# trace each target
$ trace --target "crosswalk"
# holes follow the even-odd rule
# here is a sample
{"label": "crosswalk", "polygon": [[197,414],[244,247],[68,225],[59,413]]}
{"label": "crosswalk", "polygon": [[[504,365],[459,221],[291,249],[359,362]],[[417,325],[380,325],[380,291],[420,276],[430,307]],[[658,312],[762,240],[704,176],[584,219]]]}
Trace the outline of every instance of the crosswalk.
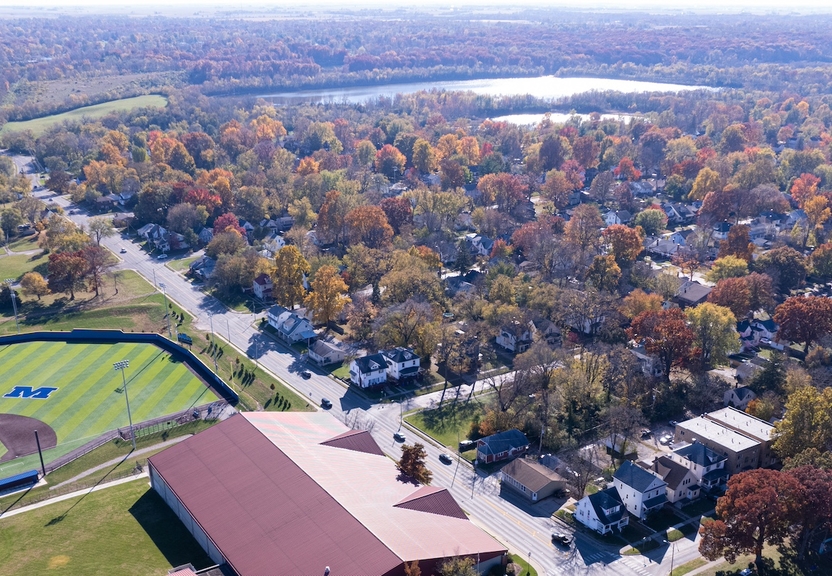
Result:
{"label": "crosswalk", "polygon": [[587,555],[582,555],[582,559],[586,565],[590,565],[598,562],[602,562],[606,563],[610,561],[613,557],[609,552],[601,551],[597,551]]}
{"label": "crosswalk", "polygon": [[619,561],[625,564],[629,568],[641,576],[654,576],[647,568],[644,557],[639,556],[635,557],[623,556]]}

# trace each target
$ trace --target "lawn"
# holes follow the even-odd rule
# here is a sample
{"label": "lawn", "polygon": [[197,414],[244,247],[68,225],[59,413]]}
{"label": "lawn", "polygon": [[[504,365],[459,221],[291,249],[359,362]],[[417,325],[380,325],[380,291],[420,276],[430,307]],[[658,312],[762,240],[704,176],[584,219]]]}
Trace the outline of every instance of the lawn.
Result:
{"label": "lawn", "polygon": [[145,107],[166,107],[168,98],[158,95],[145,95],[136,97],[122,99],[79,108],[66,112],[20,122],[9,122],[0,129],[0,134],[13,131],[31,130],[35,136],[39,136],[53,125],[68,120],[79,121],[83,118],[100,118],[114,111],[125,111]]}
{"label": "lawn", "polygon": [[666,530],[670,527],[681,522],[683,520],[671,511],[663,508],[651,514],[645,522],[645,524],[655,531],[660,532]]}
{"label": "lawn", "polygon": [[[184,363],[174,360],[170,355],[154,345],[137,343],[99,344],[83,344],[56,342],[33,342],[0,346],[0,392],[7,394],[17,386],[56,388],[47,398],[0,397],[0,413],[21,415],[40,420],[53,429],[57,437],[57,447],[44,451],[45,458],[49,460],[81,445],[109,430],[127,426],[126,402],[121,376],[114,371],[112,363],[129,359],[130,365],[125,372],[133,421],[140,422],[216,401],[218,397],[192,373]],[[33,466],[33,455],[0,464],[0,475],[7,476]]]}
{"label": "lawn", "polygon": [[0,281],[11,278],[19,280],[25,273],[32,271],[36,271],[45,277],[48,260],[48,256],[44,254],[30,255],[19,254],[21,255],[12,255],[0,256]]}
{"label": "lawn", "polygon": [[10,243],[7,248],[14,252],[22,252],[34,250],[40,250],[38,243],[38,234],[33,234],[18,239]]}
{"label": "lawn", "polygon": [[90,493],[0,520],[0,565],[5,576],[41,574],[83,574],[88,576],[118,574],[129,574],[133,576],[157,576],[176,566],[191,562],[197,569],[214,565],[160,497],[150,488],[146,478]]}
{"label": "lawn", "polygon": [[191,256],[193,257],[181,258],[176,258],[170,261],[165,264],[168,268],[177,272],[183,272],[187,271],[192,263],[197,260],[201,256]]}
{"label": "lawn", "polygon": [[454,403],[451,391],[446,396],[446,403],[440,408],[427,410],[409,415],[404,420],[421,430],[442,444],[456,450],[459,441],[467,439],[473,420],[483,414],[482,406],[475,397],[469,402],[462,400]]}
{"label": "lawn", "polygon": [[708,563],[704,558],[696,558],[684,564],[673,569],[670,576],[683,576],[696,569]]}

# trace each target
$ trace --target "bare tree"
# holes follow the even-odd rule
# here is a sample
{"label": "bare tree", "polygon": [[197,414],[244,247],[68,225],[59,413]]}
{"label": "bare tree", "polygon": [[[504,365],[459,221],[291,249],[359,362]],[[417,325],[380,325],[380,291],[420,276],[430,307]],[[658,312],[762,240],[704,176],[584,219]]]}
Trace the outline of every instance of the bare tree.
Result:
{"label": "bare tree", "polygon": [[600,468],[599,463],[599,458],[596,445],[592,444],[581,449],[577,449],[567,453],[562,456],[562,460],[566,463],[568,470],[566,475],[573,490],[574,496],[578,500],[582,498],[590,481],[598,472]]}
{"label": "bare tree", "polygon": [[610,441],[613,458],[613,466],[615,466],[615,454],[617,451],[622,461],[627,453],[627,443],[635,440],[641,429],[645,424],[641,411],[634,407],[626,404],[620,404],[609,408],[605,420],[605,427]]}

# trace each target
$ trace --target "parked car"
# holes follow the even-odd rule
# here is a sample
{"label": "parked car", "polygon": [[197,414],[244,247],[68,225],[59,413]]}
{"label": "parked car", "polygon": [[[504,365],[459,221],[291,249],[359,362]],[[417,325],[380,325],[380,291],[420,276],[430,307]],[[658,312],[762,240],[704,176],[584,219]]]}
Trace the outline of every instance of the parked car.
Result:
{"label": "parked car", "polygon": [[473,440],[464,440],[459,442],[459,451],[464,452],[470,450],[475,449],[477,445],[477,442]]}
{"label": "parked car", "polygon": [[452,463],[452,459],[449,455],[445,453],[441,453],[439,456],[439,459],[442,463],[447,465]]}
{"label": "parked car", "polygon": [[669,423],[670,426],[675,427],[678,423],[678,421],[674,420],[670,420]]}
{"label": "parked car", "polygon": [[572,541],[572,537],[568,535],[561,533],[552,533],[552,542],[567,547],[571,545]]}
{"label": "parked car", "polygon": [[755,573],[754,572],[751,568],[744,568],[739,574],[739,576],[751,576]]}
{"label": "parked car", "polygon": [[662,445],[668,445],[672,443],[672,436],[668,435],[665,435],[660,438],[659,443]]}
{"label": "parked car", "polygon": [[156,256],[157,261],[158,260],[164,260],[168,258],[169,257],[168,254],[163,253]]}
{"label": "parked car", "polygon": [[321,407],[325,409],[329,409],[333,406],[330,400],[326,398],[322,398],[321,403]]}
{"label": "parked car", "polygon": [[393,436],[394,440],[401,443],[405,442],[405,437],[402,433],[398,432],[397,432],[393,434]]}

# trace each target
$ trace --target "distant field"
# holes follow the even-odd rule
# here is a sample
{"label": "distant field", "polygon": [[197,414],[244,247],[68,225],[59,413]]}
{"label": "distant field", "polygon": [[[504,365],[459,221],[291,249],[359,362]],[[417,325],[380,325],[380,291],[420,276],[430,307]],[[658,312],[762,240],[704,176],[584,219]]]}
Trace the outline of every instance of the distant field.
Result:
{"label": "distant field", "polygon": [[[128,426],[128,421],[121,375],[114,370],[112,363],[127,359],[131,363],[126,372],[130,405],[134,423],[170,414],[219,400],[187,367],[156,346],[136,343],[100,344],[70,344],[59,342],[35,342],[0,346],[0,414],[20,415],[39,420],[52,428],[57,438],[57,446],[46,453],[47,461],[80,446],[107,431]],[[4,398],[16,386],[58,388],[45,399],[31,398]],[[32,456],[25,456],[0,464],[0,478],[33,466]]]}
{"label": "distant field", "polygon": [[80,120],[85,117],[94,118],[102,117],[113,111],[124,111],[144,107],[166,107],[168,98],[158,95],[145,95],[136,97],[117,100],[80,108],[59,114],[52,115],[21,122],[9,122],[0,129],[0,134],[11,131],[31,130],[37,137],[52,125],[67,120]]}

